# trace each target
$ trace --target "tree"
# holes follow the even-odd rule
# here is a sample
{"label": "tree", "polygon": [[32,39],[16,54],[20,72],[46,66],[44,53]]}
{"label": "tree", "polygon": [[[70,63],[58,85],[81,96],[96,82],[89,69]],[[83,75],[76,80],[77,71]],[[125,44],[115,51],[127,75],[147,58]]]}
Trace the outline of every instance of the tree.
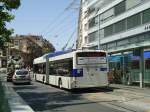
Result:
{"label": "tree", "polygon": [[54,52],[55,51],[55,47],[47,40],[45,38],[43,41],[43,45],[42,50],[44,55],[45,54],[50,52]]}
{"label": "tree", "polygon": [[20,5],[20,0],[0,0],[0,47],[1,49],[4,48],[4,44],[5,42],[9,42],[10,40],[10,38],[9,38],[13,32],[13,29],[8,29],[6,26],[7,22],[9,22],[14,19],[14,15],[11,14],[11,11],[14,9],[18,9],[18,8]]}

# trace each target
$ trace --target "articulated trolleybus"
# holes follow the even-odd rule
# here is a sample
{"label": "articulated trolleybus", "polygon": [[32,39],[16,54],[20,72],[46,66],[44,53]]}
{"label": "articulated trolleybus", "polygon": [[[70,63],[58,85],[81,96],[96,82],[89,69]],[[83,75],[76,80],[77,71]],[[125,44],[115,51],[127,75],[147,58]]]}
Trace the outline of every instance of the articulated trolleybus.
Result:
{"label": "articulated trolleybus", "polygon": [[[107,67],[108,67],[107,60],[106,56],[107,58],[106,52],[98,50],[79,50],[75,51],[64,51],[53,53],[48,54],[47,57],[48,64],[47,65],[45,61],[45,65],[50,66],[45,70],[47,71],[46,74],[43,74],[43,78],[42,79],[41,74],[36,74],[36,71],[35,73],[36,79],[37,81],[41,81],[49,84],[57,86],[61,88],[71,89],[78,88],[100,87],[103,87],[108,86]],[[35,59],[34,61],[35,67],[33,68],[36,68],[36,60],[38,60],[39,59]],[[43,67],[44,69],[44,65],[42,62]]]}

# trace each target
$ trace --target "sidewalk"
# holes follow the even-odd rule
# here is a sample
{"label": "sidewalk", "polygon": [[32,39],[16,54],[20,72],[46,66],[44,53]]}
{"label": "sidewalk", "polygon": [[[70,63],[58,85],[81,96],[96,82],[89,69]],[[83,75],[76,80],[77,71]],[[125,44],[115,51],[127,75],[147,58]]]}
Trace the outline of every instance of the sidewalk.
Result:
{"label": "sidewalk", "polygon": [[8,101],[8,104],[10,108],[10,112],[34,112],[31,107],[27,104],[26,105],[26,101],[25,103],[24,100],[13,90],[14,89],[10,87],[6,82],[4,78],[4,76],[2,80],[2,84],[3,86],[5,91],[5,95]]}
{"label": "sidewalk", "polygon": [[150,112],[150,88],[142,88],[134,86],[128,86],[117,84],[111,84],[110,87],[115,88],[117,89],[114,89],[114,92],[120,93],[120,96],[121,94],[124,98],[124,104],[135,107],[139,108],[143,110],[145,110],[145,112]]}
{"label": "sidewalk", "polygon": [[110,87],[115,88],[123,89],[124,90],[129,91],[136,92],[145,96],[149,96],[150,98],[150,88],[141,88],[137,86],[130,86],[119,84],[110,84]]}
{"label": "sidewalk", "polygon": [[95,93],[91,93],[84,95],[84,97],[92,101],[95,101],[101,103],[99,104],[104,104],[104,105],[116,108],[120,108],[125,110],[125,112],[150,112],[150,89],[148,88],[142,88],[130,86],[126,86],[117,84],[112,84],[111,83],[110,88],[113,91],[99,92]]}
{"label": "sidewalk", "polygon": [[0,112],[10,112],[10,108],[9,108],[8,104],[5,93],[4,88],[2,85],[1,81],[1,77],[0,80]]}

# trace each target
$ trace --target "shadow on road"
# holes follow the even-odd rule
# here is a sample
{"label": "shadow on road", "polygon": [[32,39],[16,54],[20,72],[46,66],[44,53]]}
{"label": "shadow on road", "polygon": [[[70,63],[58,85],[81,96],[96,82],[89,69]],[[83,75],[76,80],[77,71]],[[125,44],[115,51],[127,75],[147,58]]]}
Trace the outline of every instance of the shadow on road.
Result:
{"label": "shadow on road", "polygon": [[111,92],[115,89],[119,89],[118,88],[114,88],[110,87],[104,88],[100,87],[102,88],[98,87],[96,88],[91,88],[79,89],[67,90],[73,94],[79,94],[92,93],[106,92]]}
{"label": "shadow on road", "polygon": [[[33,110],[37,111],[52,110],[66,106],[71,105],[73,105],[74,100],[75,101],[79,101],[83,98],[80,97],[80,95],[74,95],[61,91],[57,92],[44,92],[46,93],[40,92],[18,92],[19,95],[33,108]],[[77,103],[76,105],[78,105]]]}
{"label": "shadow on road", "polygon": [[[116,88],[95,88],[77,89],[70,91],[62,90],[55,88],[49,88],[48,90],[43,86],[37,87],[39,86],[30,85],[32,86],[28,85],[24,86],[25,85],[18,85],[14,87],[13,87],[16,91],[31,107],[34,111],[44,111],[49,110],[55,112],[63,112],[64,107],[74,106],[78,106],[88,104],[90,104],[99,103],[97,102],[88,101],[87,99],[83,98],[83,94],[90,93],[107,92],[111,92],[115,89],[118,89]],[[102,102],[106,102],[104,101],[99,101]]]}
{"label": "shadow on road", "polygon": [[31,89],[36,89],[38,87],[31,85],[19,84],[16,85],[12,88],[16,91],[18,90]]}

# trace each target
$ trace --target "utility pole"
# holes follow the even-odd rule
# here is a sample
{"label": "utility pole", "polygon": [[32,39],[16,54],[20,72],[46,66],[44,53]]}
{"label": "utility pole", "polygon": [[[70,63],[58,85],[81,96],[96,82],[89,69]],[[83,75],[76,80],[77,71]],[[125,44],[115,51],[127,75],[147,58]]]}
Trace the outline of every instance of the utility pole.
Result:
{"label": "utility pole", "polygon": [[[77,0],[73,0],[70,4],[65,10],[68,10],[73,9],[78,11],[79,9],[79,5],[81,5],[77,3]],[[76,29],[75,28],[75,32],[74,30],[67,42],[63,47],[62,50],[65,50],[67,47],[71,39],[75,33]],[[83,0],[81,0],[81,1],[82,1]]]}

